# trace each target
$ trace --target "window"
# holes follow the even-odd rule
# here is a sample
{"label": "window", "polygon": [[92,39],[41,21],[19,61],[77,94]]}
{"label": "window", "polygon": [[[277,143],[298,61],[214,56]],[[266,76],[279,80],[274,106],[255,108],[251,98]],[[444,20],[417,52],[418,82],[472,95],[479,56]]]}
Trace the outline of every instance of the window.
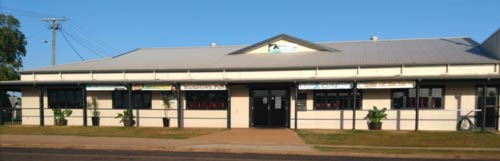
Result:
{"label": "window", "polygon": [[[135,109],[151,109],[151,103],[152,99],[150,91],[133,91],[132,94],[133,104],[132,108]],[[117,91],[113,91],[113,109],[128,109],[129,105],[128,106],[129,100],[128,91],[124,91],[116,90]]]}
{"label": "window", "polygon": [[[419,103],[420,109],[442,109],[444,102],[444,92],[442,87],[420,87],[419,97],[420,97]],[[393,109],[414,109],[416,105],[416,89],[393,89],[391,95],[391,101]]]}
{"label": "window", "polygon": [[[324,91],[315,91],[314,94],[314,109],[317,110],[327,110],[348,109],[352,109],[353,103],[353,95],[352,90],[326,90]],[[362,98],[361,97],[361,90],[358,90],[356,96],[356,109],[360,109],[361,106],[362,108],[361,102]]]}
{"label": "window", "polygon": [[187,91],[186,94],[186,108],[189,109],[203,110],[220,109],[225,109],[227,108],[227,104],[228,96],[226,91]]}
{"label": "window", "polygon": [[81,89],[49,89],[47,90],[48,98],[48,104],[49,108],[66,108],[70,109],[81,108],[83,107],[83,94]]}
{"label": "window", "polygon": [[306,111],[307,109],[307,93],[303,93],[299,92],[298,94],[297,92],[297,110],[300,111]]}

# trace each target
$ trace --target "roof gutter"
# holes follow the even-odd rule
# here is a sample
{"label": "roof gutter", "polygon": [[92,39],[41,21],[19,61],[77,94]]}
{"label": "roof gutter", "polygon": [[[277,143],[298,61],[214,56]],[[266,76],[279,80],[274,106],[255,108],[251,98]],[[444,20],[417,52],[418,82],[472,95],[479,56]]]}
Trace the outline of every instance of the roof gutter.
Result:
{"label": "roof gutter", "polygon": [[341,81],[374,81],[397,80],[464,80],[487,79],[489,80],[494,79],[500,79],[500,75],[456,75],[452,76],[448,75],[442,76],[402,76],[380,77],[355,77],[333,78],[318,78],[318,77],[306,79],[302,78],[292,79],[294,78],[288,79],[236,79],[204,80],[199,79],[197,80],[107,80],[103,81],[93,80],[64,81],[0,81],[0,87],[19,86],[28,86],[51,85],[71,85],[94,84],[154,84],[177,83],[260,83],[283,82],[319,82],[334,81],[332,82]]}
{"label": "roof gutter", "polygon": [[403,66],[407,67],[416,66],[439,66],[462,65],[494,65],[500,63],[500,61],[496,62],[480,63],[452,63],[454,64],[446,63],[439,63],[417,64],[387,64],[379,65],[375,64],[371,65],[351,65],[329,66],[302,66],[280,67],[256,67],[234,68],[191,68],[169,69],[133,69],[99,70],[66,70],[44,71],[32,71],[34,70],[21,71],[18,73],[23,74],[48,74],[69,73],[91,73],[89,72],[98,73],[120,73],[124,72],[128,73],[149,72],[184,72],[188,70],[192,72],[215,71],[219,71],[223,70],[228,71],[259,71],[282,70],[298,70],[305,69],[310,70],[311,68],[316,69],[316,68],[325,69],[360,68],[388,67],[399,67]]}

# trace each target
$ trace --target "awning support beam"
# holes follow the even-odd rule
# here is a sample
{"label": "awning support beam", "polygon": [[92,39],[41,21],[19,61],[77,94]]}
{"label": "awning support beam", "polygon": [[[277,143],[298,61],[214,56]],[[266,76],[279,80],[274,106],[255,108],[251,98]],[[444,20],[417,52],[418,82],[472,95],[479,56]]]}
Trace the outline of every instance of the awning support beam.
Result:
{"label": "awning support beam", "polygon": [[420,80],[417,80],[416,83],[416,98],[415,102],[416,100],[415,107],[415,129],[413,130],[418,131],[419,129],[419,115],[420,99]]}
{"label": "awning support beam", "polygon": [[483,91],[482,104],[481,111],[482,109],[481,113],[482,113],[481,118],[482,122],[481,120],[481,131],[485,132],[486,122],[486,113],[487,97],[487,87],[488,81],[485,81],[483,85]]}
{"label": "awning support beam", "polygon": [[295,91],[294,95],[295,93],[294,109],[294,129],[297,130],[298,130],[298,126],[297,128],[298,124],[298,85],[296,82],[295,87]]}
{"label": "awning support beam", "polygon": [[39,120],[40,126],[44,126],[44,88],[42,87],[40,87],[38,88],[39,92]]}
{"label": "awning support beam", "polygon": [[226,82],[227,94],[228,98],[227,99],[227,129],[231,129],[231,118],[232,120],[231,115],[231,91],[228,85],[227,84]]}
{"label": "awning support beam", "polygon": [[[4,124],[2,116],[3,116],[3,106],[0,100],[0,125],[3,125]],[[0,89],[0,94],[3,94],[4,91]]]}
{"label": "awning support beam", "polygon": [[357,104],[356,100],[357,94],[357,83],[355,80],[353,83],[353,101],[352,106],[353,104],[352,110],[353,114],[352,119],[352,130],[356,130],[356,108]]}
{"label": "awning support beam", "polygon": [[87,125],[87,117],[88,119],[87,114],[87,94],[85,85],[83,85],[82,88],[82,93],[83,99],[82,97],[83,101],[82,99],[83,119],[83,126],[86,127]]}
{"label": "awning support beam", "polygon": [[133,95],[132,86],[131,84],[127,84],[128,96],[128,107],[129,119],[128,119],[130,127],[133,127],[134,119],[133,112],[132,107],[133,109],[133,97],[132,97]]}
{"label": "awning support beam", "polygon": [[178,124],[178,128],[182,128],[184,127],[183,108],[183,103],[181,95],[181,86],[178,82],[178,84],[176,84],[177,94],[177,114]]}

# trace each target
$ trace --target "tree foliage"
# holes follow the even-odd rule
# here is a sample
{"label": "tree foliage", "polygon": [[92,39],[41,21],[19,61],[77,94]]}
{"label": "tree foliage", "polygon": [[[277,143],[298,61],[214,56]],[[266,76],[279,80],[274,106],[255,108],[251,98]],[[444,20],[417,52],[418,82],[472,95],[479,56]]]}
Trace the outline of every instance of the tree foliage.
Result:
{"label": "tree foliage", "polygon": [[[26,49],[25,47],[27,43],[26,40],[25,35],[19,30],[20,26],[20,22],[14,16],[8,15],[0,14],[0,81],[11,80],[16,80],[20,78],[18,72],[22,65],[22,59],[26,54]],[[8,98],[8,94],[0,89],[0,111],[3,108],[10,108],[10,104]],[[4,113],[2,111],[0,114]]]}
{"label": "tree foliage", "polygon": [[27,43],[26,40],[25,35],[19,30],[20,26],[20,22],[14,16],[8,15],[0,14],[0,81],[9,80],[14,80],[19,79],[18,71],[22,66],[22,59],[26,54],[26,49],[25,47]]}

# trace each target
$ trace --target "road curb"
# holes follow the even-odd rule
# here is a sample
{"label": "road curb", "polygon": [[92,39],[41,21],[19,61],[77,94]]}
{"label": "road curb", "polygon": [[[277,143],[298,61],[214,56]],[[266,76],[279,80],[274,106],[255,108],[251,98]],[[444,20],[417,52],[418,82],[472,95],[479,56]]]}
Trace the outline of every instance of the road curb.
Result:
{"label": "road curb", "polygon": [[336,156],[355,157],[378,158],[398,158],[413,159],[411,158],[420,159],[485,159],[483,160],[492,159],[498,159],[496,158],[490,158],[486,156],[484,158],[480,158],[468,156],[444,155],[439,155],[431,154],[427,155],[405,154],[383,154],[369,153],[341,152],[332,152],[316,151],[310,152],[288,151],[273,151],[247,150],[244,151],[236,149],[231,149],[217,148],[213,149],[199,148],[187,148],[179,147],[167,148],[163,147],[135,146],[134,147],[128,146],[92,146],[84,145],[86,146],[73,145],[69,146],[69,145],[62,146],[58,145],[36,144],[0,144],[0,148],[28,148],[51,149],[66,149],[89,150],[105,150],[128,151],[146,151],[169,152],[184,152],[217,153],[240,154],[256,154],[279,155],[290,155],[313,156]]}
{"label": "road curb", "polygon": [[313,145],[316,146],[321,147],[336,148],[340,148],[361,149],[377,149],[398,150],[431,150],[452,151],[467,151],[486,152],[500,152],[500,148],[490,148],[486,147],[482,148],[474,147],[403,147],[383,146],[373,146],[353,145]]}

